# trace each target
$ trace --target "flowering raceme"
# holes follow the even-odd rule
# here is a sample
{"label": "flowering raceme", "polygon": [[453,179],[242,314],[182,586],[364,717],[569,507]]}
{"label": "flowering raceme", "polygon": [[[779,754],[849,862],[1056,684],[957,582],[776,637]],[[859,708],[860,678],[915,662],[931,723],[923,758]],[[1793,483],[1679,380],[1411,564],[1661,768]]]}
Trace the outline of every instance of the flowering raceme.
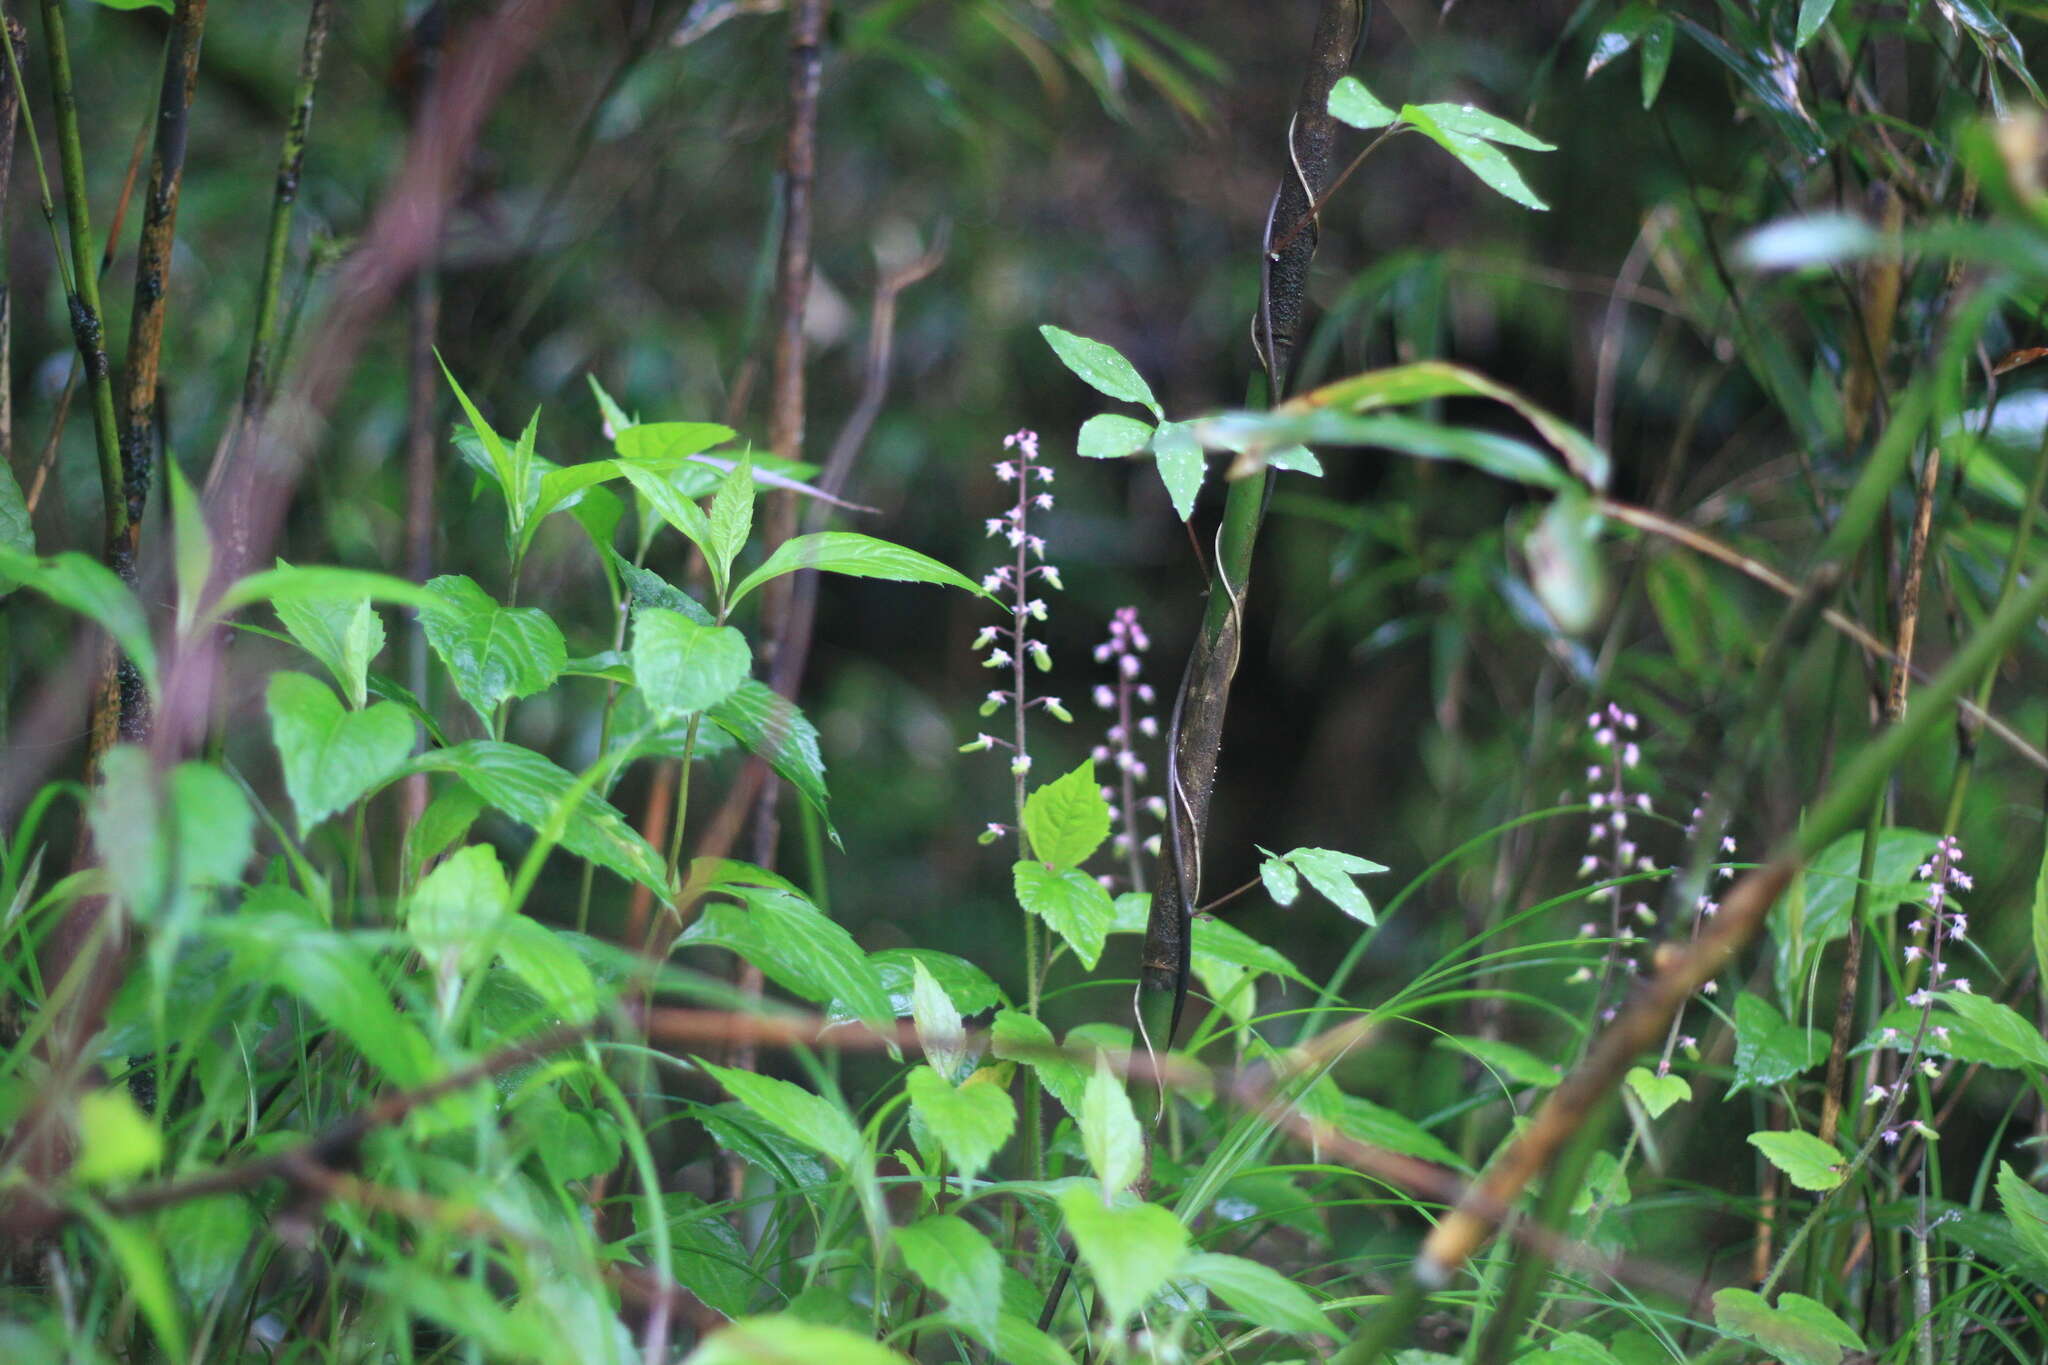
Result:
{"label": "flowering raceme", "polygon": [[[1111,806],[1113,822],[1119,826],[1113,840],[1114,851],[1125,860],[1130,889],[1143,890],[1137,817],[1141,802],[1139,791],[1150,771],[1138,754],[1134,737],[1155,740],[1160,732],[1157,718],[1147,710],[1157,701],[1153,687],[1141,679],[1143,654],[1150,646],[1135,607],[1117,608],[1109,625],[1109,638],[1094,649],[1095,662],[1113,667],[1115,682],[1096,685],[1092,697],[1099,708],[1112,712],[1114,718],[1092,756],[1098,765],[1114,765],[1118,774],[1118,787],[1102,787],[1102,796]],[[1164,820],[1167,806],[1161,796],[1144,797],[1141,805],[1157,820]],[[1159,834],[1141,840],[1145,851],[1156,856],[1160,846]]]}

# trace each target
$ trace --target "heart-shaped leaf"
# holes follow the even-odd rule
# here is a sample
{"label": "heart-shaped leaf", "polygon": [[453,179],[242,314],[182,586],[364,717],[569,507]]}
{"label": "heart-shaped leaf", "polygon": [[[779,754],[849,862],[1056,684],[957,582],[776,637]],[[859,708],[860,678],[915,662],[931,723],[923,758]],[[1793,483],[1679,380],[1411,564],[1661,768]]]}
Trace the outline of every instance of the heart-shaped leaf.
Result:
{"label": "heart-shaped leaf", "polygon": [[1627,1072],[1625,1080],[1652,1119],[1658,1118],[1673,1106],[1691,1098],[1690,1086],[1683,1078],[1667,1073],[1657,1074],[1644,1067],[1634,1067]]}
{"label": "heart-shaped leaf", "polygon": [[411,717],[396,703],[380,702],[360,712],[348,712],[329,687],[307,674],[281,671],[272,676],[265,695],[274,741],[280,755],[286,790],[294,806],[300,836],[397,774],[405,764],[415,741]]}
{"label": "heart-shaped leaf", "polygon": [[905,1083],[913,1108],[942,1146],[964,1179],[973,1179],[1006,1144],[1016,1122],[1015,1107],[1007,1092],[996,1084],[972,1078],[956,1087],[929,1066],[915,1067]]}

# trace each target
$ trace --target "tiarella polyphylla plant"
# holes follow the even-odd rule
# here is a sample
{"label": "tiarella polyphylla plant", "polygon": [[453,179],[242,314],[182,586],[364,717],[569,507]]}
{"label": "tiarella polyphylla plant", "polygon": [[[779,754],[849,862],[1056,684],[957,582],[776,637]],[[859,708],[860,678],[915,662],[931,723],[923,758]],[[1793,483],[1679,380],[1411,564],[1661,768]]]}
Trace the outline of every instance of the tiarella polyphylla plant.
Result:
{"label": "tiarella polyphylla plant", "polygon": [[[983,627],[973,642],[985,668],[1007,672],[1010,687],[990,689],[979,711],[985,718],[1009,708],[1014,724],[1008,738],[982,733],[960,748],[963,753],[1000,749],[1008,752],[1015,790],[1015,809],[1021,826],[1026,781],[1032,762],[1028,747],[1028,712],[1036,706],[1064,723],[1073,720],[1057,696],[1030,697],[1026,659],[1042,673],[1052,670],[1051,653],[1043,641],[1032,638],[1030,625],[1047,620],[1046,602],[1034,593],[1040,588],[1063,589],[1056,566],[1045,562],[1046,541],[1030,527],[1031,511],[1051,511],[1054,496],[1043,486],[1053,481],[1054,471],[1040,461],[1037,432],[1021,430],[1003,438],[1004,449],[1015,453],[994,462],[996,478],[1015,487],[1015,497],[1005,513],[985,519],[986,535],[1005,539],[1014,556],[982,577],[982,588],[999,599],[1007,597],[1008,623]],[[994,842],[1014,827],[991,821],[982,834],[982,843]]]}
{"label": "tiarella polyphylla plant", "polygon": [[[1587,717],[1597,759],[1586,770],[1592,819],[1587,832],[1589,848],[1578,866],[1578,876],[1605,881],[1592,895],[1609,906],[1609,945],[1600,976],[1600,994],[1607,995],[1617,968],[1634,975],[1642,969],[1645,934],[1657,924],[1657,914],[1635,883],[1624,880],[1656,869],[1657,863],[1642,850],[1640,828],[1632,825],[1636,817],[1652,815],[1654,808],[1648,792],[1632,789],[1630,775],[1640,765],[1639,718],[1612,701]],[[1571,976],[1574,983],[1592,979],[1591,968],[1582,966]],[[1590,921],[1580,926],[1581,937],[1594,937],[1599,926]],[[1611,1016],[1611,1003],[1603,1012]]]}
{"label": "tiarella polyphylla plant", "polygon": [[[1111,804],[1113,820],[1122,825],[1113,836],[1112,848],[1126,863],[1129,890],[1145,889],[1140,851],[1157,857],[1162,837],[1157,833],[1141,838],[1138,832],[1138,813],[1142,806],[1155,820],[1165,820],[1167,808],[1163,796],[1140,797],[1140,789],[1149,776],[1148,766],[1138,754],[1134,736],[1154,741],[1160,732],[1157,717],[1146,710],[1156,703],[1155,689],[1141,679],[1143,653],[1151,646],[1135,607],[1121,607],[1111,617],[1109,638],[1094,648],[1095,662],[1111,666],[1116,680],[1095,686],[1093,698],[1098,707],[1113,714],[1103,742],[1091,752],[1096,763],[1115,767],[1119,786],[1102,788],[1103,799]],[[1113,880],[1105,874],[1105,886]]]}
{"label": "tiarella polyphylla plant", "polygon": [[1898,1075],[1889,1082],[1871,1081],[1865,1093],[1866,1106],[1883,1105],[1877,1132],[1884,1143],[1892,1146],[1907,1131],[1927,1140],[1938,1136],[1932,1127],[1920,1118],[1901,1124],[1897,1121],[1916,1074],[1931,1082],[1940,1082],[1945,1070],[1929,1051],[1947,1051],[1951,1027],[1936,1020],[1935,1007],[1945,997],[1971,995],[1970,979],[1952,975],[1947,950],[1967,937],[1968,916],[1956,903],[1955,894],[1971,890],[1974,882],[1962,866],[1963,852],[1958,838],[1948,834],[1937,842],[1933,854],[1914,871],[1920,886],[1919,913],[1907,926],[1912,938],[1900,951],[1906,1006],[1918,1013],[1912,1032],[1892,1023],[1881,1027],[1875,1039],[1880,1049],[1898,1050],[1905,1056]]}

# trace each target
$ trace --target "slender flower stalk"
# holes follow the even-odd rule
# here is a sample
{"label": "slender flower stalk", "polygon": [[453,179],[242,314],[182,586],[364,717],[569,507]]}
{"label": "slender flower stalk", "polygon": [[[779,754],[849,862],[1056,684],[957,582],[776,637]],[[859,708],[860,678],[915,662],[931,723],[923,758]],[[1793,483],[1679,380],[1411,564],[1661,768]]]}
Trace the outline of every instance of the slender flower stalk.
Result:
{"label": "slender flower stalk", "polygon": [[[1643,932],[1656,926],[1658,915],[1648,903],[1638,898],[1625,907],[1627,889],[1617,879],[1655,870],[1656,863],[1640,848],[1639,831],[1631,830],[1631,817],[1654,813],[1649,794],[1630,790],[1630,776],[1642,761],[1637,735],[1640,718],[1612,702],[1587,718],[1597,756],[1586,772],[1594,819],[1588,830],[1589,850],[1579,863],[1579,876],[1617,880],[1593,893],[1609,903],[1609,948],[1600,975],[1599,996],[1606,1001],[1618,969],[1634,975],[1643,967],[1638,951],[1646,941]],[[1612,1019],[1616,1007],[1606,1002],[1601,1012],[1602,1022]],[[1590,922],[1581,926],[1581,936],[1591,936],[1598,928]],[[1582,982],[1592,975],[1584,967],[1572,979]]]}
{"label": "slender flower stalk", "polygon": [[[1141,680],[1142,656],[1151,643],[1139,620],[1136,607],[1122,607],[1111,617],[1109,638],[1094,649],[1095,662],[1113,666],[1115,683],[1097,685],[1092,696],[1099,708],[1113,712],[1116,717],[1092,755],[1098,764],[1112,764],[1118,771],[1119,786],[1102,788],[1103,799],[1111,804],[1113,820],[1121,826],[1113,838],[1113,850],[1125,859],[1129,890],[1142,892],[1146,889],[1140,852],[1157,857],[1162,837],[1156,833],[1142,840],[1138,834],[1139,788],[1149,775],[1147,765],[1137,754],[1133,735],[1156,740],[1160,730],[1156,715],[1138,712],[1156,703],[1155,689]],[[1163,796],[1144,798],[1143,807],[1157,820],[1163,821],[1167,810]]]}

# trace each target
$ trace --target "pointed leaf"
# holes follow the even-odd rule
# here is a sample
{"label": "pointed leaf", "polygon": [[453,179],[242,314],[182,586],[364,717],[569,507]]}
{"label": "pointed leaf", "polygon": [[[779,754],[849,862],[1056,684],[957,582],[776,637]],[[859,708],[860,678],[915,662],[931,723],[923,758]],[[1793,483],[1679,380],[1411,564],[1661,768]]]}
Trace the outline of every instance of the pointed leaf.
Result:
{"label": "pointed leaf", "polygon": [[1715,1326],[1725,1334],[1749,1340],[1787,1365],[1839,1365],[1845,1349],[1863,1350],[1861,1336],[1818,1301],[1795,1293],[1782,1293],[1775,1308],[1753,1291],[1731,1288],[1717,1291],[1713,1296]]}
{"label": "pointed leaf", "polygon": [[1121,1327],[1180,1270],[1187,1258],[1188,1230],[1170,1210],[1155,1204],[1107,1205],[1100,1191],[1089,1184],[1074,1184],[1057,1197],[1081,1259],[1099,1287],[1113,1327]]}
{"label": "pointed leaf", "polygon": [[343,810],[401,772],[415,744],[412,719],[396,704],[382,701],[360,712],[348,712],[327,686],[305,673],[281,672],[273,675],[266,692],[266,706],[301,837],[333,813]]}
{"label": "pointed leaf", "polygon": [[1145,1159],[1144,1137],[1123,1084],[1109,1069],[1105,1060],[1099,1059],[1084,1092],[1079,1120],[1083,1148],[1100,1184],[1107,1190],[1120,1191],[1134,1183],[1142,1172]]}
{"label": "pointed leaf", "polygon": [[903,582],[929,583],[959,588],[982,597],[989,596],[979,584],[938,561],[903,546],[852,532],[824,532],[794,537],[777,548],[764,563],[736,586],[730,600],[736,603],[761,584],[779,576],[804,569]]}
{"label": "pointed leaf", "polygon": [[731,627],[701,626],[680,613],[657,608],[644,608],[634,613],[631,662],[635,680],[650,711],[659,717],[673,717],[707,709],[728,698],[749,675],[752,662],[751,648],[744,635]]}
{"label": "pointed leaf", "polygon": [[1825,1191],[1840,1185],[1846,1177],[1846,1160],[1835,1147],[1810,1134],[1794,1131],[1759,1131],[1749,1135],[1747,1140],[1799,1188],[1814,1191]]}
{"label": "pointed leaf", "polygon": [[1626,1082],[1652,1119],[1660,1117],[1673,1106],[1691,1098],[1691,1088],[1683,1078],[1667,1073],[1660,1075],[1640,1066],[1630,1068],[1626,1075]]}
{"label": "pointed leaf", "polygon": [[1244,1257],[1211,1253],[1197,1253],[1188,1257],[1180,1273],[1222,1296],[1231,1307],[1252,1323],[1283,1333],[1308,1335],[1332,1333],[1328,1321],[1310,1293],[1275,1269]]}
{"label": "pointed leaf", "polygon": [[751,462],[743,457],[721,481],[713,500],[708,519],[711,541],[710,553],[716,556],[719,581],[728,580],[732,565],[745,545],[752,528],[755,487]]}
{"label": "pointed leaf", "polygon": [[840,1106],[789,1081],[700,1061],[699,1065],[743,1105],[794,1142],[825,1155],[843,1168],[852,1168],[861,1161],[866,1145],[859,1128]]}
{"label": "pointed leaf", "polygon": [[1152,442],[1159,474],[1168,492],[1177,516],[1184,522],[1191,516],[1206,470],[1203,448],[1195,437],[1192,426],[1184,422],[1162,422],[1154,434]]}
{"label": "pointed leaf", "polygon": [[706,716],[752,753],[768,762],[775,772],[809,802],[824,823],[828,834],[836,845],[840,839],[830,823],[827,792],[817,730],[793,703],[782,697],[766,684],[750,678],[706,712]]}
{"label": "pointed leaf", "polygon": [[438,606],[421,612],[421,624],[431,647],[449,670],[458,691],[488,726],[498,705],[508,699],[532,695],[552,685],[567,661],[566,645],[561,632],[547,613],[538,608],[508,608],[501,606],[465,575],[442,575],[424,585],[441,600]]}
{"label": "pointed leaf", "polygon": [[1156,418],[1163,419],[1164,415],[1145,380],[1121,353],[1105,343],[1071,333],[1053,325],[1042,325],[1039,330],[1046,341],[1070,370],[1100,392],[1122,401],[1139,404],[1151,410]]}
{"label": "pointed leaf", "polygon": [[1096,779],[1092,760],[1031,792],[1024,809],[1023,826],[1035,859],[1055,867],[1077,867],[1086,861],[1110,835],[1111,812]]}
{"label": "pointed leaf", "polygon": [[1119,458],[1133,455],[1144,449],[1152,438],[1154,429],[1151,424],[1117,414],[1100,414],[1088,419],[1083,425],[1077,439],[1076,454],[1089,458]]}
{"label": "pointed leaf", "polygon": [[1092,971],[1097,964],[1115,913],[1107,891],[1089,875],[1075,868],[1050,868],[1038,861],[1018,861],[1013,870],[1014,886],[1021,907],[1045,920],[1073,950],[1083,966]]}
{"label": "pointed leaf", "polygon": [[947,1301],[955,1319],[967,1325],[985,1345],[994,1346],[996,1338],[996,1318],[1002,1295],[1002,1261],[995,1248],[984,1235],[964,1219],[951,1214],[936,1214],[894,1231],[892,1237],[905,1262],[924,1284]]}
{"label": "pointed leaf", "polygon": [[1346,75],[1332,86],[1328,100],[1328,112],[1337,119],[1354,127],[1368,130],[1382,128],[1395,121],[1396,113],[1374,97],[1356,77]]}
{"label": "pointed leaf", "polygon": [[1007,1092],[996,1084],[973,1078],[957,1087],[928,1065],[912,1068],[905,1085],[913,1107],[965,1180],[976,1177],[1007,1143],[1016,1123],[1015,1107]]}
{"label": "pointed leaf", "polygon": [[1545,211],[1549,208],[1529,187],[1511,161],[1491,141],[1444,127],[1424,108],[1408,104],[1401,111],[1401,119],[1448,151],[1492,189],[1513,201],[1533,210]]}
{"label": "pointed leaf", "polygon": [[885,1030],[896,1018],[877,971],[849,932],[800,895],[774,887],[732,886],[724,890],[745,900],[744,908],[715,899],[704,902],[699,918],[677,939],[676,947],[715,946],[731,950],[760,968],[774,983],[822,1007],[839,1002],[856,1017]]}

